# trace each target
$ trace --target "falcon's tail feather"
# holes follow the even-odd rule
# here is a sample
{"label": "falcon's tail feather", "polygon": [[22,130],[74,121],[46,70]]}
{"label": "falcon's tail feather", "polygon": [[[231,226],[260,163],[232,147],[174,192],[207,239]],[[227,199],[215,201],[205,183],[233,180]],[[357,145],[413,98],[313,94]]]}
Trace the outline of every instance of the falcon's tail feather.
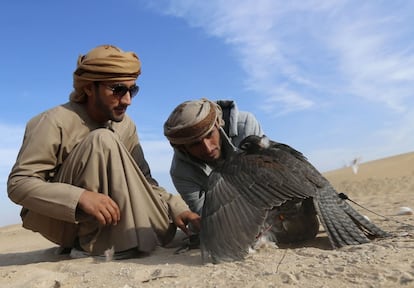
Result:
{"label": "falcon's tail feather", "polygon": [[314,198],[314,203],[319,217],[325,229],[333,248],[339,248],[348,245],[353,245],[366,243],[370,241],[369,237],[384,237],[388,234],[368,220],[362,215],[352,208],[351,206],[338,196],[337,192],[329,185]]}
{"label": "falcon's tail feather", "polygon": [[371,237],[385,237],[389,236],[389,234],[381,229],[377,226],[371,222],[365,217],[359,213],[350,205],[345,201],[341,201],[341,205],[343,210],[347,213],[358,227],[363,231],[366,236]]}

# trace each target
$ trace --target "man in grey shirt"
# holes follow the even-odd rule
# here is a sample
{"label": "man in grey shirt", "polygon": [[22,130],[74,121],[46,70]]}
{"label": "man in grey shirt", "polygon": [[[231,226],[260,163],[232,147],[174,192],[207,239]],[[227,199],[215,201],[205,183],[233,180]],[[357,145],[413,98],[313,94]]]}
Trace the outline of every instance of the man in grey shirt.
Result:
{"label": "man in grey shirt", "polygon": [[201,215],[202,208],[204,201],[204,194],[202,192],[207,190],[208,178],[217,161],[225,157],[227,149],[235,149],[244,138],[250,135],[256,135],[261,136],[264,134],[258,122],[252,113],[242,111],[238,111],[236,104],[232,101],[218,101],[214,102],[203,98],[199,100],[187,101],[177,106],[164,124],[164,134],[167,138],[174,149],[174,154],[170,170],[170,174],[175,187],[192,211]]}

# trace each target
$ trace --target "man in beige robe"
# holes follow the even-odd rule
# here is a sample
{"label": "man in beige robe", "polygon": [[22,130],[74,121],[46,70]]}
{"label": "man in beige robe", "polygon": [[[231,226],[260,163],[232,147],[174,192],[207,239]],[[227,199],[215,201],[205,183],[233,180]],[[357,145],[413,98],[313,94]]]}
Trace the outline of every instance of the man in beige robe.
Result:
{"label": "man in beige robe", "polygon": [[42,234],[46,238],[64,248],[76,247],[92,255],[101,255],[108,249],[113,249],[116,255],[133,255],[140,252],[150,253],[157,245],[166,245],[174,236],[177,225],[186,233],[188,224],[199,226],[199,216],[191,212],[180,196],[167,193],[152,177],[139,142],[136,126],[126,113],[127,108],[138,91],[136,82],[141,70],[141,64],[136,54],[132,52],[125,52],[113,45],[101,45],[79,57],[74,76],[74,90],[70,96],[69,102],[46,111],[32,118],[27,124],[22,146],[8,180],[8,195],[11,200],[23,207],[21,213],[23,227]]}

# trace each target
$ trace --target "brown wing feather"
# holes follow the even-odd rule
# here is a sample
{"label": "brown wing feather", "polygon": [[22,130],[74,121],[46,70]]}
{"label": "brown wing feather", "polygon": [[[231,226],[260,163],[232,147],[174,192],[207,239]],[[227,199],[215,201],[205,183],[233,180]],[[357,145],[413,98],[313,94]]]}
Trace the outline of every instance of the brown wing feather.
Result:
{"label": "brown wing feather", "polygon": [[248,247],[252,245],[262,226],[268,210],[281,205],[287,201],[294,199],[304,199],[314,196],[316,192],[315,188],[306,182],[299,181],[291,172],[271,157],[264,155],[248,155],[242,153],[234,155],[232,159],[224,162],[211,173],[209,181],[209,190],[206,194],[202,215],[202,227],[200,235],[201,247],[205,260],[209,254],[214,262],[237,260],[243,259],[248,252]]}
{"label": "brown wing feather", "polygon": [[209,189],[205,196],[205,201],[202,214],[202,227],[200,235],[201,247],[204,258],[211,256],[213,262],[240,260],[244,258],[262,227],[269,209],[280,206],[289,201],[298,201],[309,198],[313,199],[314,207],[325,229],[334,248],[346,245],[365,243],[370,240],[366,236],[384,237],[388,234],[367,220],[343,200],[328,181],[301,153],[287,145],[270,141],[270,146],[265,148],[260,146],[260,137],[255,136],[246,140],[243,144],[247,149],[243,152],[235,153],[214,169],[209,179]]}

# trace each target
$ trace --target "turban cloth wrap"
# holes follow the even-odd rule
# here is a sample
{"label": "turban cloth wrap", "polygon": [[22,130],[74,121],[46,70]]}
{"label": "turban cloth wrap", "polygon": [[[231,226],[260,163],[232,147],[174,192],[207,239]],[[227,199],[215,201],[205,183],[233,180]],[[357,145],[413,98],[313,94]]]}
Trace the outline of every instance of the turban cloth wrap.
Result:
{"label": "turban cloth wrap", "polygon": [[203,98],[203,99],[192,101],[186,101],[176,107],[167,120],[164,125],[164,134],[172,145],[177,145],[190,144],[200,140],[207,136],[216,124],[219,126],[223,126],[224,122],[222,118],[222,111],[220,106],[213,102]]}
{"label": "turban cloth wrap", "polygon": [[73,75],[73,82],[74,90],[70,96],[70,100],[76,102],[86,102],[86,95],[84,91],[85,86],[92,82],[107,81],[118,81],[135,80],[139,75],[141,71],[141,64],[137,55],[132,52],[125,52],[117,47],[110,45],[104,45],[94,48],[85,55],[79,55],[77,63],[77,67]]}

